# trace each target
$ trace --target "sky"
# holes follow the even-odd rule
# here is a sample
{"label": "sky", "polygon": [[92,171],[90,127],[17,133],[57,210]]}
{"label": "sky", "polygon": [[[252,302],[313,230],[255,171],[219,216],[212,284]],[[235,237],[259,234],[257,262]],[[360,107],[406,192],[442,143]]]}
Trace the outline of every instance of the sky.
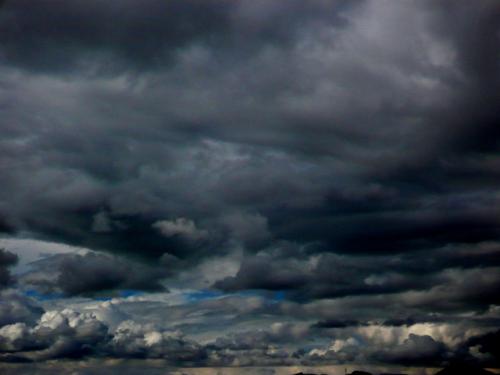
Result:
{"label": "sky", "polygon": [[342,375],[346,369],[427,374],[460,358],[494,370],[500,368],[500,20],[500,1],[488,0],[2,0],[0,6],[0,368],[5,374],[65,374],[286,375],[303,370]]}

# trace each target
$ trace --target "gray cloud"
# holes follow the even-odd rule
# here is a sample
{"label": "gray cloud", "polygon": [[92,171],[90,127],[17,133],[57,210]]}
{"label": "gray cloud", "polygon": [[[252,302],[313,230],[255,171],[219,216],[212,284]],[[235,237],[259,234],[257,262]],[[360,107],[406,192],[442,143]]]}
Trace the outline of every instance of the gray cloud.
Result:
{"label": "gray cloud", "polygon": [[400,346],[387,350],[383,350],[372,355],[379,361],[387,363],[394,363],[406,365],[421,365],[430,366],[435,365],[440,367],[446,358],[447,348],[443,343],[437,342],[429,336],[419,336],[411,333],[408,338]]}
{"label": "gray cloud", "polygon": [[[0,232],[6,236],[48,240],[88,248],[88,253],[54,255],[32,264],[28,273],[11,275],[17,257],[0,249],[0,289],[15,286],[22,292],[63,293],[61,301],[45,301],[43,305],[72,303],[84,297],[117,295],[123,289],[157,292],[204,288],[174,306],[159,301],[123,302],[124,316],[134,317],[128,327],[102,322],[81,312],[60,317],[56,328],[37,327],[40,309],[17,292],[1,291],[0,320],[6,361],[86,356],[153,359],[168,358],[171,362],[238,365],[376,361],[402,364],[438,364],[470,339],[460,350],[475,358],[492,358],[480,336],[498,327],[499,251],[499,166],[500,8],[497,1],[392,1],[184,1],[106,2],[98,1],[40,1],[35,4],[24,0],[3,2],[0,11],[0,171]],[[168,329],[179,327],[188,334],[209,335],[210,326],[223,330],[218,313],[236,330],[198,341],[145,323],[146,318],[158,323],[166,319],[157,309],[167,309],[171,316]],[[375,325],[398,333],[398,341],[376,352],[362,348],[373,342],[361,334]],[[264,330],[278,319],[291,330],[295,325],[309,327],[301,337]],[[337,342],[324,346],[285,347],[285,340],[310,342],[311,335]],[[410,330],[435,325],[455,327],[446,338]]]}
{"label": "gray cloud", "polygon": [[87,314],[78,314],[68,309],[61,312],[53,311],[45,312],[34,327],[30,327],[23,323],[17,323],[4,326],[1,330],[0,335],[2,344],[1,351],[13,354],[3,354],[1,358],[8,361],[17,356],[28,361],[41,361],[54,358],[79,358],[94,353],[107,335],[107,327],[92,316]]}
{"label": "gray cloud", "polygon": [[37,321],[43,312],[43,309],[27,297],[24,297],[11,290],[7,290],[0,293],[0,297],[1,301],[0,306],[0,327],[10,324],[17,323],[21,323],[32,324]]}
{"label": "gray cloud", "polygon": [[[247,52],[240,50],[236,56],[245,57],[267,45],[278,46],[289,44],[302,27],[320,22],[340,26],[347,21],[337,13],[352,6],[346,1],[337,1],[331,4],[318,3],[309,4],[302,0],[295,0],[287,4],[279,3],[269,5],[261,0],[250,5],[243,2],[219,1],[209,1],[204,3],[175,1],[167,4],[156,0],[149,0],[145,6],[140,6],[132,1],[125,2],[119,7],[113,4],[103,5],[97,1],[70,4],[46,2],[35,5],[30,4],[30,11],[26,12],[26,3],[7,2],[3,9],[6,27],[2,39],[4,58],[10,64],[21,66],[29,70],[54,71],[86,71],[93,68],[100,73],[116,73],[116,71],[160,69],[172,63],[177,51],[195,44],[207,45],[216,50],[225,58],[231,59],[226,50],[234,51],[242,41],[246,42]],[[43,53],[29,48],[37,44],[42,44],[47,48]],[[286,21],[276,16],[287,13]],[[68,32],[64,38],[60,33],[61,28]],[[105,67],[114,61],[113,67]],[[334,11],[326,16],[325,11]]]}
{"label": "gray cloud", "polygon": [[[243,260],[237,273],[216,282],[214,287],[227,291],[236,291],[250,289],[257,289],[287,292],[289,297],[301,299],[330,298],[358,295],[374,295],[399,293],[409,291],[422,291],[422,295],[429,295],[427,303],[434,308],[430,295],[436,295],[436,302],[452,305],[457,302],[459,307],[463,307],[474,302],[486,308],[491,304],[497,302],[493,292],[498,286],[498,278],[494,275],[498,265],[498,250],[496,244],[482,244],[477,246],[447,247],[424,252],[385,256],[361,256],[353,257],[328,253],[317,253],[307,254],[307,248],[300,250],[291,257],[292,252],[285,244],[275,249],[262,251],[255,256],[249,256]],[[479,288],[484,292],[479,296],[475,297],[468,292]],[[441,290],[448,298],[441,299]],[[426,278],[421,277],[422,272],[426,273]],[[457,299],[463,301],[465,305],[458,303]]]}
{"label": "gray cloud", "polygon": [[460,357],[472,359],[482,364],[482,365],[495,368],[499,366],[500,360],[499,341],[500,343],[500,331],[496,331],[492,332],[489,332],[485,334],[472,337],[464,343],[459,352]]}
{"label": "gray cloud", "polygon": [[[154,310],[161,311],[162,319],[157,321],[145,312],[151,308],[139,300],[106,302],[92,308],[87,307],[81,312],[68,308],[40,313],[36,321],[28,323],[13,322],[0,328],[0,360],[8,362],[31,361],[40,362],[59,359],[92,358],[112,358],[149,360],[158,359],[167,365],[178,366],[268,366],[361,363],[398,364],[405,366],[439,366],[451,359],[466,355],[481,364],[492,364],[496,357],[496,333],[487,326],[479,336],[476,324],[465,319],[459,326],[447,322],[424,324],[412,324],[405,327],[390,327],[375,323],[310,326],[306,321],[282,321],[291,318],[290,312],[280,311],[283,307],[274,310],[264,303],[257,304],[254,296],[235,299],[226,297],[221,299],[199,301],[194,304],[178,305],[163,304]],[[223,321],[223,325],[211,327],[215,333],[212,339],[195,339],[182,331],[200,333],[196,321],[202,322],[202,328],[211,325],[210,316],[214,318],[213,322]],[[165,326],[165,315],[171,323],[184,320],[189,324]],[[250,319],[254,328],[242,329],[244,319]],[[262,319],[276,313],[274,322]],[[135,305],[139,310],[134,313],[127,305]],[[334,329],[328,332],[319,332],[318,329]],[[238,316],[231,321],[230,316]],[[136,315],[142,316],[142,322]]]}
{"label": "gray cloud", "polygon": [[11,284],[13,280],[8,268],[14,265],[18,262],[18,256],[4,249],[0,248],[0,289]]}
{"label": "gray cloud", "polygon": [[131,261],[120,257],[92,252],[84,254],[62,254],[54,255],[38,261],[33,264],[34,270],[24,274],[20,280],[23,285],[36,288],[43,293],[61,292],[68,296],[79,295],[92,295],[98,293],[109,293],[119,289],[126,290],[167,291],[161,280],[169,276],[172,271],[160,265],[147,265]]}
{"label": "gray cloud", "polygon": [[[153,1],[148,10],[128,4],[122,8],[120,22],[106,22],[116,11],[115,7],[43,4],[45,12],[23,12],[23,3],[8,3],[3,11],[8,21],[6,29],[44,41],[50,48],[30,49],[27,37],[11,39],[16,47],[5,52],[3,82],[12,104],[2,108],[8,123],[22,126],[5,125],[4,159],[11,167],[5,174],[3,199],[2,216],[8,225],[62,241],[130,252],[139,247],[144,255],[157,257],[166,251],[179,255],[210,253],[236,232],[217,225],[225,217],[253,212],[267,222],[268,238],[285,238],[301,241],[320,241],[340,252],[397,252],[449,243],[475,242],[498,238],[496,198],[491,189],[498,179],[488,164],[495,163],[495,157],[465,140],[480,139],[492,129],[490,100],[470,99],[470,86],[493,90],[497,74],[494,66],[468,59],[474,38],[480,38],[496,25],[490,14],[495,5],[490,2],[469,14],[463,1],[452,5],[465,30],[456,30],[446,23],[440,7],[429,2],[388,4],[375,8],[371,2],[324,4],[298,1],[288,5],[249,5],[231,2],[218,5],[188,3],[163,5]],[[20,63],[9,51],[18,51],[20,60],[28,51],[52,59],[67,52],[75,61],[85,55],[99,66],[104,63],[92,51],[128,56],[126,40],[134,40],[136,25],[144,26],[145,40],[153,39],[162,44],[172,40],[174,59],[154,72],[146,69],[136,78],[121,72],[117,79],[101,75],[89,80],[76,73],[71,84],[63,85],[57,69],[45,78],[26,68],[21,75],[34,77],[22,83],[13,76]],[[160,235],[150,225],[160,220],[180,217],[199,223],[213,234],[213,242],[195,248]],[[90,231],[104,212],[116,224],[111,231]],[[268,27],[285,8],[288,16],[286,28]],[[133,44],[134,50],[144,48],[145,61],[162,47]],[[178,10],[193,22],[188,28],[182,16],[165,23],[158,13],[169,17]],[[242,41],[259,47],[244,57],[238,47]],[[495,50],[493,41],[479,44],[486,55]],[[387,19],[384,30],[375,28],[377,18]],[[31,187],[18,188],[29,174]],[[44,66],[34,58],[23,58],[38,67]],[[216,42],[195,37],[213,35]],[[221,36],[235,34],[237,42]],[[52,92],[50,98],[41,95],[44,90]],[[471,128],[464,123],[485,123]],[[27,118],[27,113],[39,113],[38,117]],[[157,38],[147,36],[158,28]],[[63,39],[57,31],[68,29]],[[71,125],[60,127],[71,117]],[[53,29],[42,26],[62,24]],[[407,35],[403,40],[391,35]]]}
{"label": "gray cloud", "polygon": [[161,358],[172,364],[200,364],[205,355],[201,347],[193,342],[186,341],[179,332],[169,332],[159,331],[150,325],[141,325],[128,320],[121,323],[112,332],[108,332],[109,328],[92,313],[79,313],[69,309],[58,311],[48,311],[42,315],[36,325],[31,327],[22,322],[3,326],[0,330],[0,361],[35,361],[42,361],[63,358],[77,358],[105,355],[118,358]]}
{"label": "gray cloud", "polygon": [[110,343],[112,353],[118,357],[133,358],[162,358],[173,364],[194,365],[201,363],[207,355],[201,346],[194,342],[184,339],[180,332],[164,332],[156,330],[149,325],[143,326],[131,321],[125,321],[117,327]]}

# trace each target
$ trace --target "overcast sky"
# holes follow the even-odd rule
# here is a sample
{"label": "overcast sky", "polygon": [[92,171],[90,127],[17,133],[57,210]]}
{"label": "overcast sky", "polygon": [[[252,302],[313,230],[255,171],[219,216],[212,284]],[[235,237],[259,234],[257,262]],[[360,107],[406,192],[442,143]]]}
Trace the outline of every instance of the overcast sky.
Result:
{"label": "overcast sky", "polygon": [[285,375],[303,369],[316,369],[339,375],[347,368],[428,373],[459,357],[495,369],[500,363],[500,1],[486,0],[2,0],[0,8],[0,367],[13,374],[208,374],[211,368],[230,367],[219,374],[252,374]]}

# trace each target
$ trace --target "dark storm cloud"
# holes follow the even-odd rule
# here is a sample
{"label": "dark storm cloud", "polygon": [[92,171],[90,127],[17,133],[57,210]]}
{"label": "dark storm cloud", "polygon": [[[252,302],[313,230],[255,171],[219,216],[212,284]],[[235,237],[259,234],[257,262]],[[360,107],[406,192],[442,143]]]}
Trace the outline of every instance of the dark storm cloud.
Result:
{"label": "dark storm cloud", "polygon": [[436,341],[429,336],[410,334],[401,344],[395,343],[389,345],[385,345],[385,348],[380,350],[369,346],[360,346],[359,341],[353,340],[347,340],[337,349],[331,348],[324,350],[306,352],[302,350],[297,351],[294,356],[299,357],[305,364],[322,363],[366,363],[367,361],[371,363],[377,363],[394,364],[406,366],[442,366],[450,355],[452,354],[447,346],[440,342]]}
{"label": "dark storm cloud", "polygon": [[359,326],[364,324],[360,322],[355,320],[346,320],[332,319],[330,320],[323,320],[316,323],[311,327],[316,328],[341,328],[354,327]]}
{"label": "dark storm cloud", "polygon": [[40,317],[44,311],[42,308],[35,303],[30,298],[22,296],[12,291],[4,291],[0,293],[0,327],[10,324],[18,323],[34,324]]}
{"label": "dark storm cloud", "polygon": [[177,50],[193,44],[206,44],[216,49],[221,49],[220,53],[229,60],[235,58],[224,53],[226,48],[234,48],[243,42],[247,53],[242,50],[237,55],[249,54],[267,44],[283,45],[293,39],[295,32],[306,23],[321,21],[343,21],[334,13],[326,17],[323,12],[347,8],[348,2],[339,0],[330,6],[321,2],[309,4],[302,0],[285,3],[266,4],[262,1],[257,1],[252,4],[228,1],[168,1],[149,0],[141,5],[132,1],[104,4],[99,1],[77,1],[70,4],[63,1],[43,1],[35,3],[8,1],[3,9],[2,42],[3,58],[7,63],[38,71],[68,71],[94,69],[99,73],[116,73],[123,70],[146,70],[160,68],[169,63]]}
{"label": "dark storm cloud", "polygon": [[[454,325],[452,337],[465,342],[476,328],[482,334],[498,324],[499,256],[500,221],[498,135],[500,91],[500,7],[497,1],[370,1],[148,1],[144,2],[60,1],[7,1],[0,10],[0,229],[4,234],[41,238],[107,252],[53,256],[33,265],[33,270],[19,278],[20,285],[77,296],[127,289],[161,291],[164,277],[174,284],[186,279],[233,293],[257,289],[258,298],[214,298],[168,310],[187,332],[201,331],[220,312],[230,323],[243,324],[253,318],[295,320],[309,327],[302,336],[287,325],[283,331],[251,330],[225,335],[205,346],[165,330],[133,322],[116,330],[88,315],[44,316],[51,325],[36,323],[38,310],[14,302],[4,305],[3,350],[28,360],[100,355],[121,358],[167,358],[185,363],[233,364],[374,361],[413,365],[440,362],[449,354],[448,340],[409,332],[414,328]],[[359,348],[373,343],[366,333],[375,324],[399,337],[377,352]],[[336,343],[317,351],[283,348],[286,340],[309,340],[311,332]],[[0,253],[0,287],[11,283],[7,269],[15,260],[5,252]],[[150,313],[155,322],[165,320],[163,314],[150,312],[163,304],[150,302],[129,309]],[[490,345],[479,341],[469,347],[476,354]],[[233,273],[209,263],[226,259]],[[8,319],[17,310],[22,320]]]}
{"label": "dark storm cloud", "polygon": [[393,363],[408,366],[440,366],[451,361],[475,362],[484,367],[497,367],[499,358],[498,344],[499,342],[499,332],[497,331],[481,335],[475,336],[467,340],[456,348],[450,348],[441,342],[435,340],[429,336],[421,336],[412,334],[400,345],[394,347],[377,351],[373,351],[370,355],[375,361],[380,361],[384,363]]}
{"label": "dark storm cloud", "polygon": [[[423,1],[376,7],[370,2],[343,3],[303,2],[282,3],[204,2],[151,2],[150,7],[127,3],[118,10],[110,3],[36,3],[26,12],[24,2],[8,2],[2,10],[5,43],[2,79],[4,101],[2,155],[5,166],[1,213],[9,227],[65,242],[157,258],[166,252],[196,261],[197,256],[227,251],[235,232],[226,219],[237,215],[256,218],[257,241],[240,239],[251,250],[277,238],[305,242],[320,242],[333,251],[347,253],[396,253],[457,243],[474,243],[498,238],[498,199],[494,191],[497,181],[495,148],[483,149],[484,142],[469,143],[487,136],[496,120],[492,105],[497,81],[497,66],[474,56],[495,56],[497,4],[487,1],[469,13],[465,1],[450,4],[462,27],[452,26],[438,4]],[[208,234],[201,242],[191,243],[163,235],[153,226],[160,221],[174,221],[184,217]],[[84,62],[102,67],[107,58],[133,70],[140,59],[142,74],[82,77],[94,69]],[[55,59],[64,63],[73,74],[70,81],[61,79]],[[166,64],[153,62],[156,53],[176,55]],[[377,19],[387,19],[383,29],[377,29]],[[34,72],[51,67],[45,77]],[[33,78],[21,82],[19,75]]]}
{"label": "dark storm cloud", "polygon": [[208,40],[212,34],[221,33],[228,25],[228,4],[221,1],[218,7],[214,2],[172,2],[150,1],[144,7],[130,1],[119,4],[104,4],[98,1],[84,2],[45,1],[34,3],[8,1],[2,11],[2,40],[4,59],[9,63],[23,66],[27,69],[43,71],[85,69],[87,64],[92,65],[94,58],[108,60],[107,64],[120,65],[120,59],[124,60],[122,70],[128,63],[150,66],[169,57],[169,52],[200,39]]}
{"label": "dark storm cloud", "polygon": [[18,256],[4,249],[0,248],[0,290],[13,282],[13,280],[9,270],[9,266],[10,267],[14,265],[18,262]]}
{"label": "dark storm cloud", "polygon": [[472,337],[465,342],[458,351],[458,354],[462,357],[471,357],[482,364],[483,366],[488,367],[498,368],[500,365],[500,331],[496,331],[494,332],[490,332],[486,334]]}
{"label": "dark storm cloud", "polygon": [[81,295],[92,295],[98,293],[111,293],[116,290],[167,291],[160,281],[168,276],[172,272],[162,265],[147,265],[110,255],[90,252],[86,254],[64,254],[54,255],[36,262],[32,265],[34,270],[23,275],[20,281],[23,285],[36,288],[43,292],[61,292],[68,296]]}
{"label": "dark storm cloud", "polygon": [[404,341],[402,345],[386,350],[379,351],[373,354],[374,359],[378,360],[384,363],[394,363],[409,366],[416,366],[420,365],[429,366],[441,366],[446,358],[447,350],[446,346],[443,343],[437,342],[430,336],[419,336],[411,333],[408,338]]}
{"label": "dark storm cloud", "polygon": [[[325,253],[308,255],[301,252],[290,258],[290,253],[281,249],[262,252],[255,256],[250,256],[244,259],[237,274],[218,281],[213,286],[226,291],[235,291],[249,289],[278,290],[286,291],[289,297],[301,298],[331,298],[355,295],[372,295],[429,290],[439,296],[441,285],[449,297],[443,301],[436,297],[435,303],[428,299],[429,304],[439,303],[444,305],[457,298],[486,307],[493,303],[497,303],[494,290],[498,287],[499,279],[495,275],[498,265],[499,254],[497,245],[485,243],[477,246],[449,247],[416,253],[386,256],[359,256],[355,257]],[[477,287],[483,292],[476,296],[468,293]],[[422,273],[426,274],[425,278],[421,277]]]}

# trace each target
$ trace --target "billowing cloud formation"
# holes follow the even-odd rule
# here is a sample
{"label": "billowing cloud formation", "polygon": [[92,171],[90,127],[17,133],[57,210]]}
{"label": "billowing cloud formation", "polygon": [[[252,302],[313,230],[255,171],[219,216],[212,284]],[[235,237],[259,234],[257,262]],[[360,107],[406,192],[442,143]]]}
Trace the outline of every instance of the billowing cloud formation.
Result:
{"label": "billowing cloud formation", "polygon": [[185,340],[180,332],[164,332],[156,330],[150,326],[142,326],[130,321],[126,321],[119,325],[114,334],[111,344],[113,354],[119,357],[144,358],[161,358],[173,363],[179,362],[185,364],[200,364],[206,355],[202,347],[196,343]]}
{"label": "billowing cloud formation", "polygon": [[0,347],[2,352],[11,354],[4,354],[1,359],[13,360],[17,353],[27,352],[26,356],[21,356],[18,360],[44,360],[54,358],[78,358],[93,353],[103,340],[107,333],[107,327],[90,315],[76,313],[70,310],[64,310],[60,312],[54,311],[45,312],[34,327],[30,327],[23,323],[10,324],[0,328]]}
{"label": "billowing cloud formation", "polygon": [[[389,1],[148,0],[119,2],[22,0],[0,2],[0,231],[3,236],[28,238],[84,247],[85,251],[46,254],[14,277],[12,269],[22,251],[0,250],[0,315],[3,361],[85,357],[167,359],[171,363],[225,365],[376,362],[403,365],[438,365],[458,355],[486,364],[498,365],[494,344],[499,323],[500,203],[499,199],[500,5],[497,0]],[[78,304],[91,304],[88,298],[119,296],[123,290],[146,293],[121,302],[122,315],[110,310],[91,313]],[[30,294],[42,300],[45,314],[29,299]]]}
{"label": "billowing cloud formation", "polygon": [[[146,360],[160,360],[171,366],[264,366],[378,363],[408,366],[438,366],[457,358],[466,359],[485,365],[495,365],[498,360],[498,332],[493,332],[486,313],[476,318],[485,320],[482,325],[465,317],[457,324],[452,322],[416,323],[405,326],[391,326],[372,321],[359,324],[347,321],[342,324],[309,325],[306,319],[289,319],[295,314],[297,318],[305,313],[309,318],[319,315],[314,304],[292,305],[288,302],[270,302],[261,297],[225,297],[181,303],[160,303],[161,299],[134,297],[113,300],[85,306],[45,311],[29,298],[11,295],[11,300],[31,310],[33,316],[2,323],[0,327],[0,360],[6,362],[40,362],[62,359],[91,359],[110,358]],[[339,313],[339,306],[332,305],[325,313]],[[204,335],[207,329],[215,333],[208,338]],[[346,312],[353,316],[352,309],[353,303]],[[155,314],[147,313],[156,305]],[[243,322],[252,323],[244,328]],[[389,303],[385,308],[393,308]]]}
{"label": "billowing cloud formation", "polygon": [[172,362],[192,360],[198,362],[202,359],[203,354],[200,347],[183,339],[179,332],[166,332],[156,331],[152,325],[141,325],[128,320],[123,321],[112,332],[106,323],[99,319],[99,314],[89,313],[80,313],[67,308],[61,311],[46,311],[33,326],[20,322],[4,325],[0,329],[0,354],[0,360],[9,361],[40,361],[61,358],[79,358],[96,355],[107,355],[120,358],[166,358]]}
{"label": "billowing cloud formation", "polygon": [[[262,216],[269,238],[319,242],[335,251],[347,253],[392,253],[456,243],[471,243],[497,238],[496,156],[495,131],[498,75],[497,2],[487,1],[479,8],[460,0],[445,8],[434,2],[334,2],[248,3],[244,2],[162,2],[151,0],[148,6],[128,2],[120,7],[93,2],[84,4],[40,3],[26,10],[24,2],[8,2],[3,6],[2,93],[9,104],[3,107],[3,181],[1,215],[8,227],[94,248],[136,253],[155,258],[166,252],[183,257],[226,251],[232,232],[222,219],[232,214]],[[185,218],[211,233],[204,246],[182,243],[157,231],[153,225],[167,218]],[[450,23],[449,11],[461,22]],[[274,21],[287,18],[286,26]]]}
{"label": "billowing cloud formation", "polygon": [[[152,323],[140,323],[125,319],[112,328],[94,312],[79,313],[70,309],[45,312],[34,325],[23,323],[8,324],[0,328],[0,360],[5,361],[41,361],[60,358],[107,357],[127,359],[160,359],[171,365],[195,366],[274,365],[289,365],[335,363],[359,363],[364,362],[398,364],[406,366],[430,365],[439,366],[449,360],[466,357],[484,364],[494,364],[498,359],[496,333],[474,336],[457,346],[434,339],[430,336],[395,330],[376,325],[371,325],[349,332],[341,332],[333,338],[331,345],[326,348],[318,347],[306,350],[290,343],[299,343],[312,334],[307,325],[275,323],[266,329],[243,331],[222,336],[204,345],[187,338],[180,330],[165,330]],[[437,331],[443,328],[435,327]]]}

